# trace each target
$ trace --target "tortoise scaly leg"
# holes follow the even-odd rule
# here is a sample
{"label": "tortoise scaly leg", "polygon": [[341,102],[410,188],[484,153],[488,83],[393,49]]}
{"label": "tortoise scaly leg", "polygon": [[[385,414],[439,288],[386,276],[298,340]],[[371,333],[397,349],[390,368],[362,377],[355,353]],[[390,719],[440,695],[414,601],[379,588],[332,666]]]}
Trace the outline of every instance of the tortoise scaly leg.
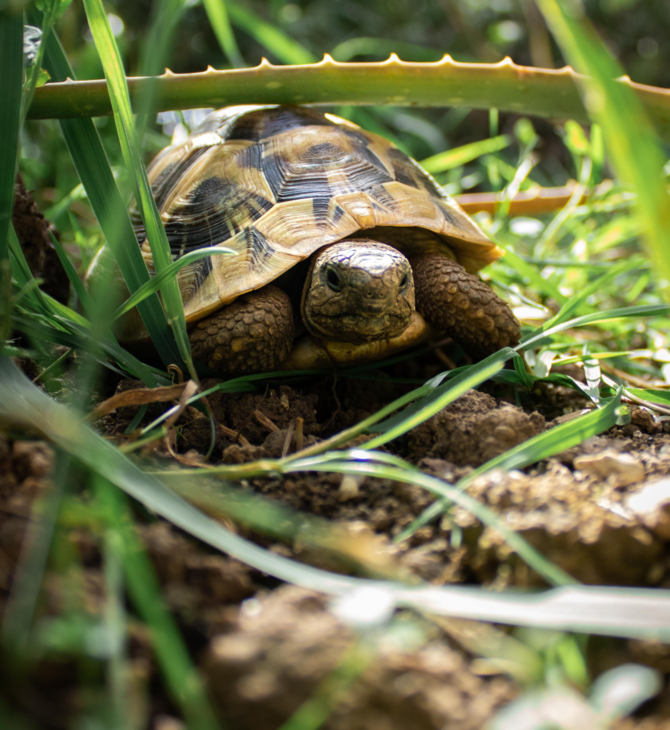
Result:
{"label": "tortoise scaly leg", "polygon": [[288,295],[276,286],[268,286],[241,296],[231,304],[218,311],[213,315],[198,322],[190,334],[193,358],[206,362],[209,367],[227,375],[237,375],[274,370],[286,358],[292,348],[294,337],[294,328],[292,307]]}
{"label": "tortoise scaly leg", "polygon": [[491,288],[477,277],[468,273],[462,266],[441,253],[431,253],[412,258],[411,263],[414,275],[416,292],[416,308],[435,328],[453,337],[469,355],[476,359],[482,359],[503,347],[516,345],[520,337],[520,324],[509,307]]}

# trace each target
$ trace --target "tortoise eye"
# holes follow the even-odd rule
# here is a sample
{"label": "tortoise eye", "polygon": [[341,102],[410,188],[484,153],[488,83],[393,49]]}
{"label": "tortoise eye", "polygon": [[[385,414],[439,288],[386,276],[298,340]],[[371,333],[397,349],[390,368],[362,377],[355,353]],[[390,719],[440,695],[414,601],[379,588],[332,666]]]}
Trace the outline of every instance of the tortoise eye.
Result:
{"label": "tortoise eye", "polygon": [[334,268],[328,268],[326,275],[326,280],[329,288],[334,291],[338,292],[342,290],[342,284],[339,276],[337,272]]}
{"label": "tortoise eye", "polygon": [[405,273],[402,278],[400,282],[400,288],[404,288],[407,286],[409,278],[407,273]]}

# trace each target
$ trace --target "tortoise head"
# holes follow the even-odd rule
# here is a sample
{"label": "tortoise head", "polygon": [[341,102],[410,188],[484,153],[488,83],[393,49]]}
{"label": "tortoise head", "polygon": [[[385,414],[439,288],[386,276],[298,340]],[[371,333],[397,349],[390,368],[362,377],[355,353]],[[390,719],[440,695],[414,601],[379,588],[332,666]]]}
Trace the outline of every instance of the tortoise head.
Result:
{"label": "tortoise head", "polygon": [[415,308],[414,282],[409,260],[395,248],[372,240],[358,239],[342,241],[322,249],[316,253],[305,284],[302,302],[303,320],[310,334],[324,340],[360,344],[400,336],[408,326]]}

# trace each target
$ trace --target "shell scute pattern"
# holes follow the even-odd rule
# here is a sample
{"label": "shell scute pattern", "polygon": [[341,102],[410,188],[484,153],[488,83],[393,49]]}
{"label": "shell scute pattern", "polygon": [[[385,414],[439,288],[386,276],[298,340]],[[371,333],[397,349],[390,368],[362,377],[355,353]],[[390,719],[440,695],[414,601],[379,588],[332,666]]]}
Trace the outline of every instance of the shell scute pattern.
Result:
{"label": "shell scute pattern", "polygon": [[[225,245],[239,255],[200,260],[180,272],[179,281],[188,321],[199,319],[246,292],[264,286],[321,247],[371,228],[403,228],[410,248],[413,234],[417,239],[416,247],[423,248],[418,229],[436,233],[444,243],[436,242],[473,273],[501,253],[416,163],[381,137],[367,133],[348,122],[302,107],[245,107],[214,111],[182,145],[169,148],[156,159],[148,171],[174,257],[205,246]],[[142,245],[145,258],[150,255],[147,242]]]}

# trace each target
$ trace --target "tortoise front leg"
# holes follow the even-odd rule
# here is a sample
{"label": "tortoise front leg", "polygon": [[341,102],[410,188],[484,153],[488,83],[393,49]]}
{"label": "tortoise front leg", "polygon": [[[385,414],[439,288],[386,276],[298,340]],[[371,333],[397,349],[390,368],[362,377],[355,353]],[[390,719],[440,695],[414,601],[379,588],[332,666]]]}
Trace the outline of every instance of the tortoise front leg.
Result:
{"label": "tortoise front leg", "polygon": [[491,288],[477,277],[468,273],[462,266],[441,253],[429,253],[410,259],[415,281],[417,310],[432,325],[457,341],[469,355],[478,360],[483,358],[503,347],[516,345],[520,337],[520,324],[509,307]]}
{"label": "tortoise front leg", "polygon": [[274,370],[288,356],[295,338],[292,307],[288,295],[276,286],[267,286],[261,289],[241,296],[231,304],[223,308],[210,317],[200,320],[190,334],[193,357],[206,362],[209,367],[227,375],[237,375]]}

